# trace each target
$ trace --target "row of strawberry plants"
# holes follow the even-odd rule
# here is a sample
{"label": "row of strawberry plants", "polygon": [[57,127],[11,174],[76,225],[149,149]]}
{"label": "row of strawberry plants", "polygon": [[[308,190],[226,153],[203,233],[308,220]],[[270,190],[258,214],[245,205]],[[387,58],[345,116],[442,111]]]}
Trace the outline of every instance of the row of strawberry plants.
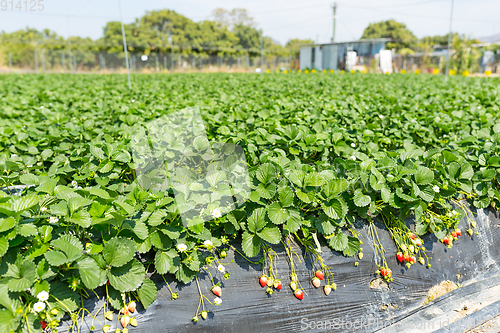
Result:
{"label": "row of strawberry plants", "polygon": [[[65,77],[42,77],[40,84],[18,83],[17,87],[30,87],[37,95],[1,96],[6,105],[1,120],[0,180],[3,186],[26,185],[19,197],[0,193],[0,252],[2,256],[0,286],[3,296],[0,325],[5,329],[35,331],[48,327],[55,330],[66,312],[77,326],[78,317],[86,313],[79,303],[96,288],[103,287],[107,299],[102,310],[106,322],[113,319],[111,308],[118,310],[122,328],[135,324],[135,300],[147,308],[156,297],[156,287],[149,278],[150,274],[173,274],[179,282],[199,282],[196,275],[204,272],[212,277],[212,291],[217,297],[212,301],[200,292],[200,301],[194,320],[208,318],[204,303],[221,304],[222,289],[212,276],[212,272],[224,279],[231,277],[224,259],[230,248],[249,259],[264,252],[262,284],[270,294],[283,286],[273,267],[276,257],[272,245],[282,243],[291,264],[290,286],[300,300],[304,291],[293,269],[294,252],[291,243],[304,247],[314,265],[315,277],[311,282],[317,288],[326,275],[325,295],[335,288],[334,273],[322,262],[319,244],[323,240],[335,251],[362,259],[360,235],[353,225],[354,219],[361,218],[369,222],[369,235],[376,247],[378,273],[390,282],[393,278],[391,269],[371,221],[379,217],[389,230],[399,251],[397,258],[409,267],[417,262],[430,265],[421,236],[431,231],[449,247],[461,234],[457,224],[463,217],[468,220],[468,233],[474,232],[475,226],[465,202],[477,208],[497,207],[500,199],[498,100],[498,90],[474,87],[474,99],[464,93],[472,89],[459,78],[454,83],[457,92],[441,89],[441,96],[427,90],[427,83],[439,84],[430,77],[411,83],[405,78],[397,76],[382,80],[374,76],[347,79],[314,77],[262,78],[258,76],[240,76],[239,97],[230,87],[236,84],[233,75],[216,75],[211,77],[179,76],[164,83],[157,81],[147,87],[146,78],[142,79],[149,92],[135,95],[116,89],[89,88],[89,80],[79,84],[88,89],[88,96],[77,94],[58,84],[72,79]],[[183,107],[187,95],[189,103],[202,104],[209,138],[240,144],[246,151],[252,185],[251,197],[244,206],[222,217],[215,213],[213,220],[191,228],[184,227],[171,191],[154,192],[137,185],[128,145],[130,138],[144,123],[170,110]],[[382,86],[411,85],[413,90],[382,94]],[[159,89],[174,84],[178,88],[167,103]],[[411,214],[416,219],[413,231],[402,221]],[[367,95],[356,86],[368,83],[374,86]],[[332,87],[346,98],[330,97]],[[234,241],[241,242],[242,253],[233,247]],[[451,97],[463,100],[459,108]],[[47,82],[51,89],[43,90],[41,84]]]}

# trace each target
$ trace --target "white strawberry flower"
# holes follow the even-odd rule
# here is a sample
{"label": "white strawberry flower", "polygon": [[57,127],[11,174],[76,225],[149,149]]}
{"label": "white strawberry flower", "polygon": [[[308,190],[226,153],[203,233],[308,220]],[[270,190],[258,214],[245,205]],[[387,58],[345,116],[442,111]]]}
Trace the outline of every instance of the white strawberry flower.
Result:
{"label": "white strawberry flower", "polygon": [[43,302],[36,302],[33,306],[34,311],[36,312],[40,312],[44,310],[46,306],[47,305]]}
{"label": "white strawberry flower", "polygon": [[356,147],[356,144],[355,143],[351,143],[351,147],[354,147],[352,148]]}
{"label": "white strawberry flower", "polygon": [[60,220],[56,217],[51,216],[49,219],[49,223],[54,224],[52,223],[56,223]]}
{"label": "white strawberry flower", "polygon": [[47,211],[47,207],[41,207],[40,210],[42,212],[46,212]]}
{"label": "white strawberry flower", "polygon": [[74,180],[71,182],[71,186],[76,187],[77,187],[78,183]]}
{"label": "white strawberry flower", "polygon": [[213,245],[213,244],[210,240],[206,240],[205,239],[204,244],[207,248],[211,248]]}
{"label": "white strawberry flower", "polygon": [[213,209],[211,213],[214,218],[219,218],[223,215],[222,214],[219,208],[214,208],[216,209]]}
{"label": "white strawberry flower", "polygon": [[44,291],[40,291],[42,292],[38,293],[37,297],[39,300],[40,301],[44,301],[48,300],[49,296],[48,292]]}
{"label": "white strawberry flower", "polygon": [[222,302],[221,298],[217,297],[214,299],[215,306],[216,305],[220,305]]}
{"label": "white strawberry flower", "polygon": [[181,252],[183,252],[187,250],[187,246],[183,243],[179,243],[178,245],[177,243],[177,249]]}
{"label": "white strawberry flower", "polygon": [[33,167],[33,165],[29,164],[26,166],[29,168]]}
{"label": "white strawberry flower", "polygon": [[356,160],[356,158],[353,154],[351,157],[350,155],[350,159],[354,161]]}
{"label": "white strawberry flower", "polygon": [[220,264],[218,266],[218,270],[223,273],[225,272],[225,268],[224,265]]}
{"label": "white strawberry flower", "polygon": [[433,190],[437,193],[441,192],[440,191],[440,190],[439,186],[435,185],[433,188]]}

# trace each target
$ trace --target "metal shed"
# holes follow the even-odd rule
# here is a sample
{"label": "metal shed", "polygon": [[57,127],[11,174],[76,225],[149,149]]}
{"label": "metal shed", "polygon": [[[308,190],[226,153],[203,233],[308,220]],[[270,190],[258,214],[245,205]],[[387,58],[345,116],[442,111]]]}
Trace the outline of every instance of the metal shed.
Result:
{"label": "metal shed", "polygon": [[338,43],[318,44],[302,47],[300,51],[300,69],[314,69],[318,70],[329,69],[345,69],[345,61],[348,51],[355,51],[360,59],[360,61],[364,61],[364,59],[371,59],[382,50],[384,50],[386,43],[392,39],[386,38],[378,38],[376,39],[363,39],[355,41],[341,42]]}

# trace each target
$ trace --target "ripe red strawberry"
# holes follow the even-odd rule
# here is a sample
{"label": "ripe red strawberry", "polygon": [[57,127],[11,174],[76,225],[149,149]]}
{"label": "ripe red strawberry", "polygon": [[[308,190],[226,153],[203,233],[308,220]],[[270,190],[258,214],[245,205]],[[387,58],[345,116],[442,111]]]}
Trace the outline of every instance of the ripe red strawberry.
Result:
{"label": "ripe red strawberry", "polygon": [[279,280],[275,280],[274,287],[279,290],[283,289],[282,288],[282,282]]}
{"label": "ripe red strawberry", "polygon": [[454,231],[450,234],[455,238],[457,237],[457,233]]}
{"label": "ripe red strawberry", "polygon": [[411,260],[411,256],[407,255],[404,257],[404,259],[406,262],[410,262]]}
{"label": "ripe red strawberry", "polygon": [[216,285],[213,287],[212,287],[211,291],[217,296],[221,297],[222,291],[220,286]]}
{"label": "ripe red strawberry", "polygon": [[108,287],[110,284],[109,279],[107,282]]}
{"label": "ripe red strawberry", "polygon": [[443,243],[446,243],[444,244],[449,245],[449,240],[447,236],[446,235],[443,239]]}
{"label": "ripe red strawberry", "polygon": [[46,330],[45,329],[47,326],[47,322],[44,320],[40,322],[42,330]]}
{"label": "ripe red strawberry", "polygon": [[459,238],[462,234],[461,229],[457,229],[456,232],[457,236],[459,236]]}
{"label": "ripe red strawberry", "polygon": [[318,270],[315,274],[315,275],[319,280],[323,280],[324,278],[324,273],[322,271]]}
{"label": "ripe red strawberry", "polygon": [[403,254],[400,252],[398,252],[397,255],[397,259],[399,262],[403,262],[404,258]]}
{"label": "ripe red strawberry", "polygon": [[380,270],[380,274],[384,277],[386,276],[388,272],[387,273],[387,269],[383,268]]}
{"label": "ripe red strawberry", "polygon": [[304,299],[303,298],[303,293],[301,289],[297,289],[294,293],[295,297],[300,300]]}
{"label": "ripe red strawberry", "polygon": [[124,315],[126,316],[123,316],[120,320],[122,327],[124,328],[128,325],[130,321],[130,317],[128,315]]}
{"label": "ripe red strawberry", "polygon": [[412,256],[410,262],[412,264],[416,263],[416,257],[414,256]]}
{"label": "ripe red strawberry", "polygon": [[417,246],[421,246],[422,244],[421,240],[420,239],[416,239],[415,243],[416,243]]}
{"label": "ripe red strawberry", "polygon": [[268,279],[267,278],[265,275],[262,275],[260,278],[259,282],[260,282],[261,287],[265,287],[267,284]]}
{"label": "ripe red strawberry", "polygon": [[132,313],[134,313],[136,310],[136,303],[137,302],[133,301],[129,303],[128,306],[128,310]]}
{"label": "ripe red strawberry", "polygon": [[321,280],[319,278],[315,277],[312,279],[312,283],[314,287],[319,288],[321,283]]}
{"label": "ripe red strawberry", "polygon": [[410,236],[411,239],[414,240],[415,240],[416,236],[415,238],[415,234],[411,233]]}
{"label": "ripe red strawberry", "polygon": [[327,285],[324,286],[324,291],[326,295],[330,295],[328,294],[330,293],[332,289],[331,286]]}

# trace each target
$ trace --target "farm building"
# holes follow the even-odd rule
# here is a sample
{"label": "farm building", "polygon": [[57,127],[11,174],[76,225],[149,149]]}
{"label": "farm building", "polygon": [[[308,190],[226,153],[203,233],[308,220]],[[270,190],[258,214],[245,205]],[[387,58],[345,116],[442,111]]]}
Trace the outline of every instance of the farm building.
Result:
{"label": "farm building", "polygon": [[378,38],[376,39],[364,39],[355,41],[313,45],[305,46],[300,49],[300,69],[314,69],[318,70],[329,69],[345,69],[348,61],[348,52],[352,51],[356,52],[357,59],[356,61],[367,63],[368,60],[374,58],[380,51],[385,49],[385,44],[391,40],[388,38]]}

